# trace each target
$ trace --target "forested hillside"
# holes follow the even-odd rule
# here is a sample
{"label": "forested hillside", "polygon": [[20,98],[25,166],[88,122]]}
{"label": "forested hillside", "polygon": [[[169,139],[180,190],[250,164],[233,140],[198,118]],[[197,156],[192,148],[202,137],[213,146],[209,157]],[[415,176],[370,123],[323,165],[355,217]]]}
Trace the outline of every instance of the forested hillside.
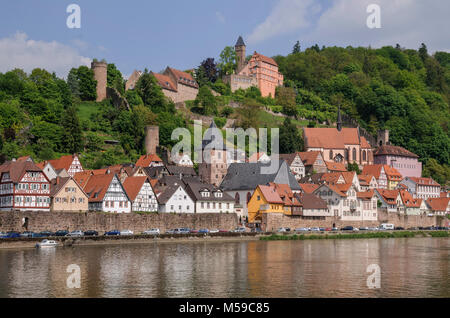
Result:
{"label": "forested hillside", "polygon": [[[220,77],[234,69],[235,57],[230,47],[223,51],[218,64],[211,58],[204,60],[193,72],[201,88],[197,100],[186,102],[186,109],[176,110],[174,104],[165,97],[153,76],[146,71],[139,81],[135,89],[125,92],[123,75],[113,64],[108,64],[108,86],[114,87],[127,98],[132,110],[115,107],[110,100],[96,104],[96,84],[92,70],[85,66],[71,70],[65,81],[42,69],[35,69],[29,75],[18,69],[0,75],[0,162],[19,156],[30,155],[38,161],[55,158],[63,154],[78,152],[84,165],[89,168],[97,168],[123,162],[134,162],[144,151],[144,125],[155,124],[160,125],[160,143],[169,147],[175,143],[169,139],[175,127],[191,127],[191,113],[214,117],[219,127],[223,127],[227,118],[233,118],[242,127],[281,127],[281,151],[286,152],[302,149],[300,126],[333,125],[336,120],[338,106],[348,115],[359,121],[360,125],[373,134],[380,128],[390,129],[391,143],[402,146],[419,155],[424,163],[424,175],[432,175],[440,184],[450,180],[450,139],[449,135],[450,113],[450,53],[440,52],[430,56],[424,45],[418,50],[389,47],[378,49],[363,48],[311,47],[302,52],[297,44],[291,55],[274,57],[285,77],[285,87],[278,88],[276,98],[263,98],[257,88],[231,92],[230,87],[220,81]],[[283,123],[283,117],[271,115],[267,110],[292,116]],[[238,102],[240,107],[230,107],[230,102]],[[221,94],[214,97],[212,90]]]}

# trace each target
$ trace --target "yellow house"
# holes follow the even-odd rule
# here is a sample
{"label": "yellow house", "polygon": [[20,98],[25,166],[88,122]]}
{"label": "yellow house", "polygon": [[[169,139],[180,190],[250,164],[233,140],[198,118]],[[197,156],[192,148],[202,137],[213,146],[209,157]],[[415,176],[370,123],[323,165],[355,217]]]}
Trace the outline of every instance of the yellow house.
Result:
{"label": "yellow house", "polygon": [[253,223],[258,220],[261,220],[262,213],[284,213],[284,203],[277,190],[275,186],[258,185],[251,198],[247,205],[248,207],[248,222]]}
{"label": "yellow house", "polygon": [[64,178],[58,177],[53,179],[51,185],[51,211],[77,212],[84,211],[88,211],[88,196],[74,179],[70,177]]}

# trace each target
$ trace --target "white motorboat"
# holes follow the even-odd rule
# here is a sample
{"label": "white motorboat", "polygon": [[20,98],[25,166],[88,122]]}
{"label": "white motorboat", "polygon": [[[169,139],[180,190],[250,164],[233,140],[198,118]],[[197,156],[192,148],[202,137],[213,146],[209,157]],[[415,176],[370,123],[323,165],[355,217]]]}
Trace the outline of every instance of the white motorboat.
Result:
{"label": "white motorboat", "polygon": [[39,248],[54,247],[58,246],[59,243],[53,240],[44,239],[42,242],[36,244],[36,247]]}

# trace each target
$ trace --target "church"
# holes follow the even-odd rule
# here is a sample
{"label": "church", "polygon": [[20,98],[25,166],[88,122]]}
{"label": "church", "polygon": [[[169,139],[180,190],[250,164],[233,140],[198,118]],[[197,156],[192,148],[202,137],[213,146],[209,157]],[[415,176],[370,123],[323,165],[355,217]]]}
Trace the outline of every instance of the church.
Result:
{"label": "church", "polygon": [[283,85],[284,76],[279,71],[278,65],[274,59],[255,52],[250,58],[248,62],[246,56],[246,46],[242,37],[240,36],[235,45],[237,64],[237,68],[235,74],[228,75],[223,78],[224,83],[229,83],[233,92],[239,89],[246,89],[250,87],[255,86],[259,88],[263,97],[275,97],[275,93],[276,87]]}
{"label": "church", "polygon": [[373,164],[373,153],[372,148],[365,137],[361,136],[358,128],[343,128],[339,109],[338,115],[337,128],[303,128],[303,132],[305,147],[305,151],[320,151],[325,161],[334,162],[341,162],[345,164],[352,163],[356,163],[360,166]]}

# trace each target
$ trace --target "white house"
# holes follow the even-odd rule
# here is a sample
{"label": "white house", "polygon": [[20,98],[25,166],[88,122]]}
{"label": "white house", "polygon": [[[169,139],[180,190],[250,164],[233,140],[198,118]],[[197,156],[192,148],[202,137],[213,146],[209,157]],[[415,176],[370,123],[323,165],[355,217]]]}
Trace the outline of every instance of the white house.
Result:
{"label": "white house", "polygon": [[305,177],[306,173],[305,167],[303,162],[299,154],[300,153],[294,153],[290,154],[280,154],[279,157],[281,160],[285,160],[287,163],[291,171],[294,175],[296,179],[296,180],[300,180],[301,178]]}
{"label": "white house", "polygon": [[203,183],[197,182],[189,182],[186,187],[187,192],[191,195],[195,202],[195,213],[234,213],[234,199],[230,196],[222,191],[221,189],[217,188],[210,184]]}
{"label": "white house", "polygon": [[407,177],[400,182],[401,185],[405,185],[414,198],[417,198],[426,200],[430,198],[440,198],[440,184],[439,184],[431,178]]}
{"label": "white house", "polygon": [[181,183],[175,183],[166,187],[163,192],[158,195],[158,211],[162,213],[168,213],[172,212],[177,213],[195,213],[195,204],[193,199],[189,195],[186,191]]}
{"label": "white house", "polygon": [[402,199],[398,190],[375,189],[375,194],[377,198],[381,203],[381,208],[383,208],[387,209],[387,212],[394,213],[404,213],[404,206],[402,202]]}
{"label": "white house", "polygon": [[132,212],[158,212],[158,204],[156,195],[149,180],[147,176],[138,176],[136,177],[129,177],[125,179],[123,185],[132,204]]}
{"label": "white house", "polygon": [[188,167],[192,167],[194,166],[193,162],[188,154],[181,154],[183,155],[174,156],[172,159],[172,160],[177,166]]}
{"label": "white house", "polygon": [[85,193],[89,196],[89,211],[98,211],[116,213],[131,213],[131,202],[126,192],[117,175],[110,173],[112,174],[98,175],[92,175],[89,179],[84,188]]}

